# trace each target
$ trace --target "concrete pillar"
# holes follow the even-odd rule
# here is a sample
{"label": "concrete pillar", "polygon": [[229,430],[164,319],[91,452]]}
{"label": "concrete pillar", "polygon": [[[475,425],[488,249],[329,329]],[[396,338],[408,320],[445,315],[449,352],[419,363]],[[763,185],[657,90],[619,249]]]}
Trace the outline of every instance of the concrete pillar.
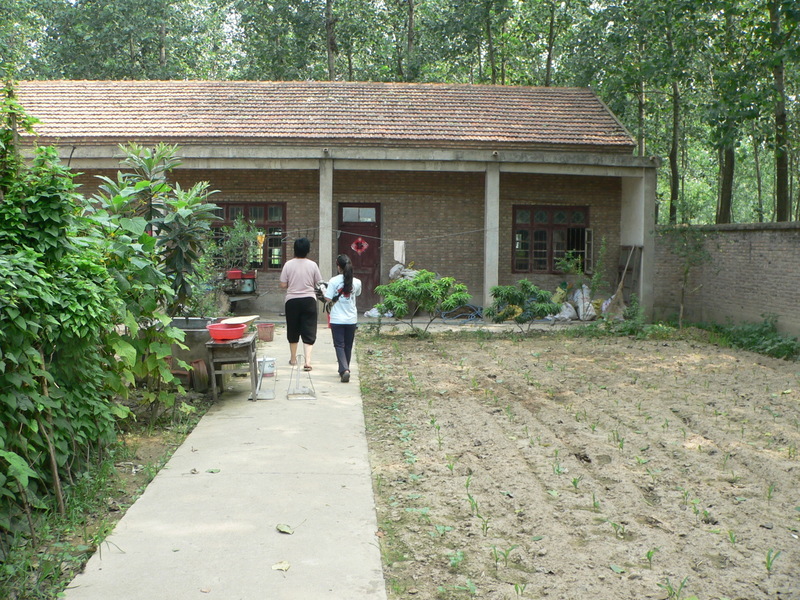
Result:
{"label": "concrete pillar", "polygon": [[334,224],[333,207],[333,159],[321,159],[319,165],[319,231],[318,240],[319,266],[323,277],[328,277],[331,273],[335,273],[333,262],[333,228]]}
{"label": "concrete pillar", "polygon": [[483,300],[483,306],[489,306],[492,301],[490,291],[491,287],[498,285],[499,279],[499,230],[500,208],[500,172],[498,163],[487,163],[485,176],[484,257]]}

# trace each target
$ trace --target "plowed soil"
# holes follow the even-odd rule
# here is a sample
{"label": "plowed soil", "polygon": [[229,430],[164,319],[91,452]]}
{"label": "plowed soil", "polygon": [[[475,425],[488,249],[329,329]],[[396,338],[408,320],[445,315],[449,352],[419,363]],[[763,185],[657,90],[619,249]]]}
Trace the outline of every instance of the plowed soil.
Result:
{"label": "plowed soil", "polygon": [[718,347],[696,340],[636,340],[624,338],[581,338],[559,333],[460,332],[434,334],[429,340],[390,332],[374,337],[360,333],[358,352],[385,574],[389,598],[542,598],[607,600],[678,599],[800,599],[800,364]]}

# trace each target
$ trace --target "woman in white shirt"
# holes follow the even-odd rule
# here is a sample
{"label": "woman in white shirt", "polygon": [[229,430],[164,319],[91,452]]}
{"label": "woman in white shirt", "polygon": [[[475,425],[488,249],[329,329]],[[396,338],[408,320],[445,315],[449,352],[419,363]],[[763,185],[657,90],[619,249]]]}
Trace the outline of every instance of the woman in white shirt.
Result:
{"label": "woman in white shirt", "polygon": [[333,303],[330,312],[330,325],[338,363],[338,370],[341,382],[347,383],[350,379],[350,364],[352,353],[352,348],[357,327],[358,312],[356,306],[356,297],[360,295],[362,286],[360,280],[353,277],[353,268],[351,260],[347,255],[339,255],[336,259],[338,274],[330,279],[323,295]]}

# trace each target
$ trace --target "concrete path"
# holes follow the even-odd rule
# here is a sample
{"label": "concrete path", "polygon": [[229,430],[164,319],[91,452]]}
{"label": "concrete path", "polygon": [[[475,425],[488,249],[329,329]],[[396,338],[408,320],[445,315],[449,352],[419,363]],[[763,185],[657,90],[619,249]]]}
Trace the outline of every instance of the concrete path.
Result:
{"label": "concrete path", "polygon": [[[359,387],[358,364],[353,364],[351,382],[345,385],[339,381],[329,330],[321,323],[313,355],[312,382],[316,392],[316,400],[287,400],[290,372],[285,330],[278,324],[272,343],[259,342],[259,356],[276,357],[276,376],[263,379],[267,390],[274,386],[275,399],[250,402],[248,378],[233,378],[232,389],[228,388],[120,522],[81,575],[75,578],[65,594],[68,600],[170,600],[197,599],[252,600],[379,600],[386,599]],[[295,532],[289,535],[276,531],[277,524],[288,524]],[[285,561],[288,571],[272,568]]]}

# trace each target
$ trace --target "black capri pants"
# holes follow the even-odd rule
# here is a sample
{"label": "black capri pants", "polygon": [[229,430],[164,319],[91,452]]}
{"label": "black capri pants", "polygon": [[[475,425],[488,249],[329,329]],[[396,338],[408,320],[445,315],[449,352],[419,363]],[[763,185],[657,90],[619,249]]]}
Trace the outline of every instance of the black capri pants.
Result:
{"label": "black capri pants", "polygon": [[289,343],[298,343],[301,338],[304,344],[313,345],[316,340],[318,315],[316,298],[308,297],[290,299],[285,302],[285,311],[287,327],[287,338]]}

